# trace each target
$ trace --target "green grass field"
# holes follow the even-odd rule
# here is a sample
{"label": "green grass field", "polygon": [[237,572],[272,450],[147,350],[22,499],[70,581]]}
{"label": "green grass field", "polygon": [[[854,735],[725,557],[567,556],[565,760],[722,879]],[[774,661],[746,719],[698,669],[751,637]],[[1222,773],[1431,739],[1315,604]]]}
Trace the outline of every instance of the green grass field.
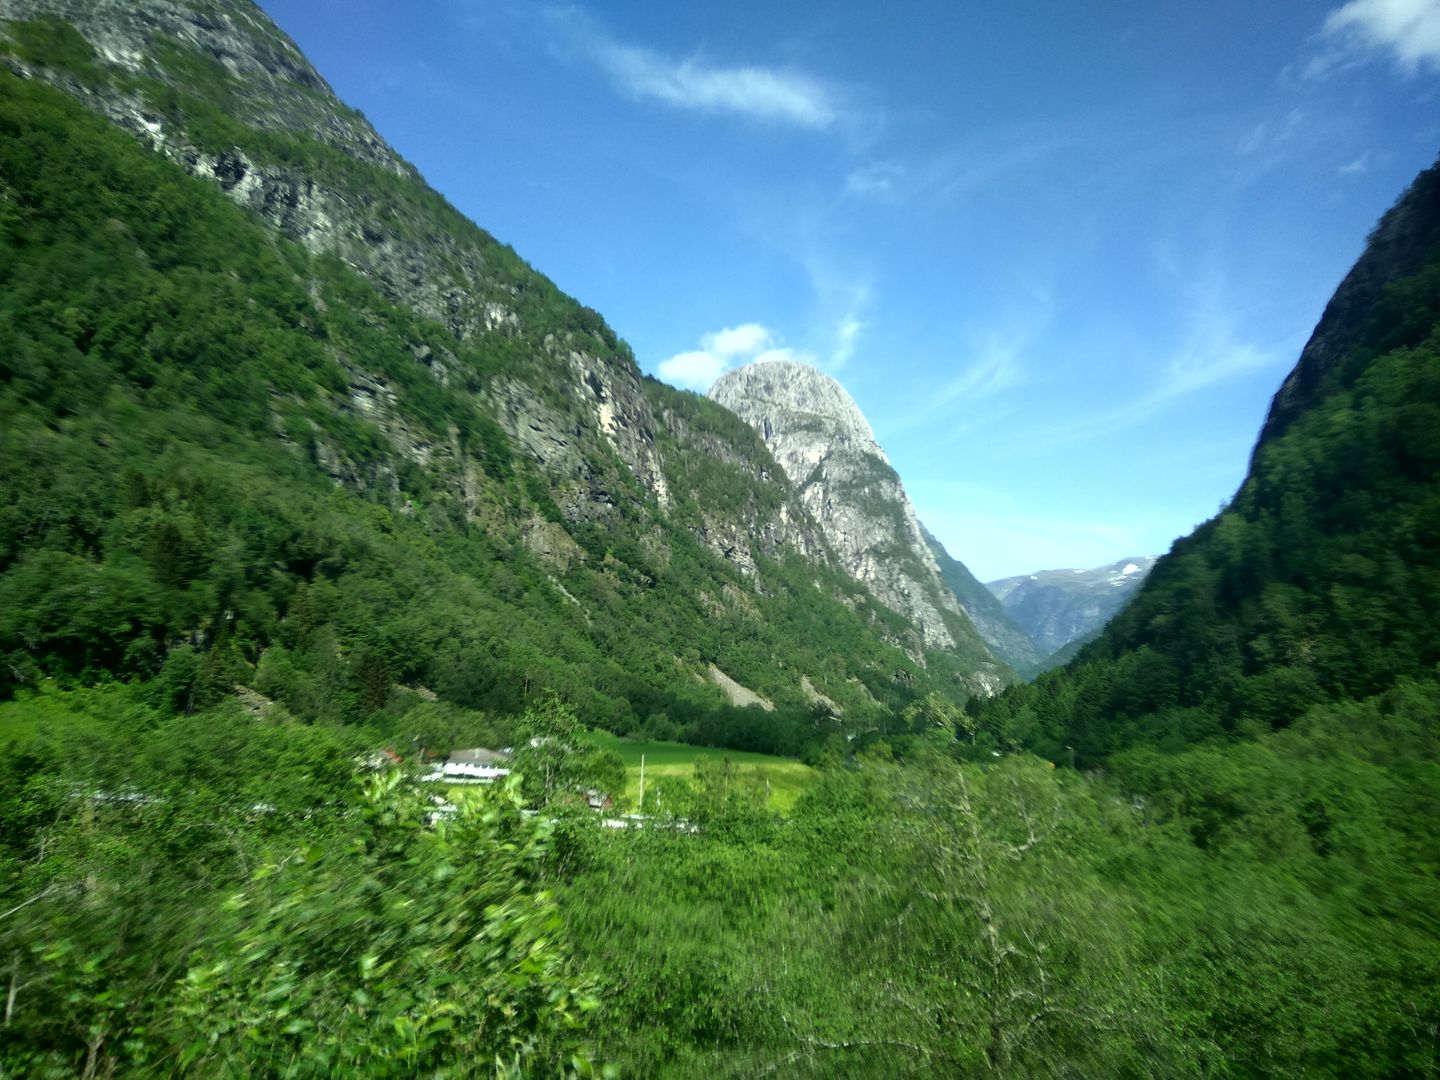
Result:
{"label": "green grass field", "polygon": [[0,703],[0,746],[25,746],[48,733],[62,732],[75,733],[103,727],[107,715],[131,705],[122,687],[110,687],[71,692],[60,691],[52,684],[46,682],[38,692],[23,691],[13,700]]}
{"label": "green grass field", "polygon": [[693,776],[695,761],[701,758],[728,759],[743,770],[759,767],[770,782],[770,809],[787,814],[800,796],[808,789],[815,775],[812,769],[799,761],[752,752],[707,748],[671,742],[626,740],[607,732],[593,731],[590,736],[597,746],[618,751],[627,769],[626,794],[633,809],[638,802],[639,792],[640,763],[643,754],[647,781],[664,776],[688,778]]}

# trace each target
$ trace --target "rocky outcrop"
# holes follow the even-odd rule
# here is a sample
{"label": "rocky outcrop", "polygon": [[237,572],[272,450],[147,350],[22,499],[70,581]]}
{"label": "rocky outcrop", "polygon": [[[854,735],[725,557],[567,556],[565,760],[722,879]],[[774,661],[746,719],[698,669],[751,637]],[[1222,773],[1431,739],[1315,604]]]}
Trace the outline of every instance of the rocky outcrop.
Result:
{"label": "rocky outcrop", "polygon": [[711,682],[722,690],[731,704],[737,707],[747,707],[756,706],[767,712],[774,710],[774,705],[770,701],[739,683],[725,673],[712,663],[707,666],[707,674]]}
{"label": "rocky outcrop", "polygon": [[902,484],[853,399],[836,380],[807,365],[786,361],[763,361],[726,373],[712,388],[709,396],[751,425],[794,486],[801,501],[820,526],[842,569],[867,586],[879,601],[914,624],[927,648],[953,650],[963,644],[988,654],[960,603],[942,581],[940,571]]}
{"label": "rocky outcrop", "polygon": [[[676,495],[695,519],[690,522],[691,532],[707,549],[735,566],[748,577],[755,575],[759,558],[780,559],[792,551],[817,564],[835,565],[821,530],[797,497],[784,472],[749,427],[710,401],[676,391],[652,380],[646,384],[653,412],[664,437],[662,455],[676,487]],[[731,479],[735,482],[716,484],[717,479]]]}
{"label": "rocky outcrop", "polygon": [[[505,352],[529,354],[528,368],[550,385],[518,388],[514,379],[481,389],[501,416],[527,413],[534,398],[556,390],[580,410],[535,429],[532,415],[506,430],[548,465],[551,457],[536,444],[572,444],[558,465],[561,475],[573,480],[582,517],[604,516],[604,506],[581,505],[594,480],[577,442],[603,442],[663,507],[668,497],[653,443],[653,423],[636,365],[598,315],[583,310],[569,334],[531,332],[526,315],[559,295],[553,286],[443,200],[380,136],[360,113],[343,105],[291,40],[252,3],[236,0],[0,0],[0,20],[58,18],[73,24],[94,51],[96,77],[86,80],[9,54],[0,56],[17,74],[53,81],[197,177],[213,182],[231,199],[314,252],[334,255],[370,280],[381,294],[479,347],[488,339],[502,339]],[[447,382],[453,363],[417,345],[416,360],[438,381]],[[190,115],[190,102],[202,112],[222,103],[223,117]],[[554,387],[555,373],[564,372],[564,386]]]}
{"label": "rocky outcrop", "polygon": [[1048,657],[1074,641],[1094,635],[1130,601],[1156,562],[1156,557],[1132,557],[1099,568],[1049,570],[988,582],[987,587],[1001,603],[1009,617],[1024,630]]}

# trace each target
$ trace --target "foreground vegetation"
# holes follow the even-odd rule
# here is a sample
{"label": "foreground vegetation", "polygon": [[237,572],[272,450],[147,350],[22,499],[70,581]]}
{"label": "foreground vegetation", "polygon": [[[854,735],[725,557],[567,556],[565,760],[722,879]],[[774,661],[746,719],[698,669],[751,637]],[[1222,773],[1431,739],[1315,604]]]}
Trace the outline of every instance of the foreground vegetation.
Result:
{"label": "foreground vegetation", "polygon": [[[1440,806],[1434,682],[1407,684],[1365,702],[1312,710],[1292,728],[1240,747],[1123,754],[1108,777],[1086,777],[1025,754],[965,762],[968,744],[939,728],[900,757],[882,751],[827,765],[785,819],[765,810],[740,775],[701,774],[668,789],[686,826],[607,830],[596,815],[522,782],[464,791],[448,818],[402,770],[356,773],[371,732],[257,719],[234,705],[175,717],[137,687],[39,694],[4,706],[0,958],[9,992],[0,1062],[13,1075],[334,1075],[508,1075],[614,1067],[629,1075],[1434,1075],[1440,1003]],[[551,731],[571,713],[552,704],[520,717],[520,731]]]}

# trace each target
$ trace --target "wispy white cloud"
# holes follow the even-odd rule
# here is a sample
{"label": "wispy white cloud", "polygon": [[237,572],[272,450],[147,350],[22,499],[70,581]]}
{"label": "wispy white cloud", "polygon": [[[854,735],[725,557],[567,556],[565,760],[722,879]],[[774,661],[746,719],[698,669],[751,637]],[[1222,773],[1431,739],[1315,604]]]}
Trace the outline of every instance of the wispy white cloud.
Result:
{"label": "wispy white cloud", "polygon": [[1312,56],[1285,68],[1285,76],[1297,75],[1304,80],[1322,79],[1379,57],[1390,59],[1404,74],[1413,75],[1426,68],[1440,68],[1440,0],[1350,0],[1328,15],[1317,32]]}
{"label": "wispy white cloud", "polygon": [[1025,343],[1021,338],[991,332],[982,339],[976,352],[976,358],[958,375],[947,382],[931,402],[932,410],[948,406],[961,398],[972,400],[988,397],[1018,384],[1024,378],[1020,355]]}
{"label": "wispy white cloud", "polygon": [[[1322,35],[1351,54],[1386,53],[1406,73],[1414,73],[1426,68],[1440,68],[1440,0],[1351,0],[1330,13],[1323,24]],[[1328,62],[1322,61],[1313,73],[1321,73],[1340,59],[1332,55]]]}
{"label": "wispy white cloud", "polygon": [[1303,110],[1294,107],[1282,118],[1262,121],[1253,126],[1241,140],[1236,151],[1242,156],[1262,155],[1276,159],[1294,141],[1306,118]]}
{"label": "wispy white cloud", "polygon": [[650,100],[682,110],[744,117],[758,121],[812,129],[826,129],[842,118],[841,95],[834,86],[810,74],[789,67],[742,63],[718,63],[697,52],[687,56],[668,55],[643,46],[616,40],[581,8],[565,7],[550,10],[551,24],[561,28],[565,42],[603,70],[617,91],[634,100]]}
{"label": "wispy white cloud", "polygon": [[1151,421],[1190,396],[1229,383],[1256,372],[1278,368],[1295,355],[1291,343],[1264,343],[1243,337],[1228,314],[1211,309],[1191,311],[1191,330],[1159,368],[1159,376],[1137,395],[1107,408],[1092,411],[1065,423],[1051,425],[1043,437],[1033,442],[1028,449],[1038,453],[1050,453],[1062,446],[1085,442]]}
{"label": "wispy white cloud", "polygon": [[726,370],[749,362],[788,361],[816,364],[818,359],[811,353],[781,344],[775,333],[762,325],[751,322],[702,335],[699,349],[679,353],[656,365],[660,377],[679,387],[705,392]]}
{"label": "wispy white cloud", "polygon": [[816,365],[817,359],[814,354],[787,346],[780,346],[765,350],[753,358],[753,363],[780,362],[791,362],[812,365]]}
{"label": "wispy white cloud", "polygon": [[854,357],[865,332],[872,325],[869,316],[874,296],[868,273],[861,271],[851,259],[837,254],[835,246],[813,231],[791,245],[789,253],[804,270],[814,296],[815,308],[807,338],[815,343],[821,355],[814,362],[835,374],[846,367]]}
{"label": "wispy white cloud", "polygon": [[716,66],[697,58],[671,58],[639,47],[605,44],[593,54],[623,92],[637,98],[650,98],[678,108],[711,113],[726,113],[811,128],[826,128],[836,120],[838,113],[830,92],[818,81],[802,73],[752,66]]}
{"label": "wispy white cloud", "polygon": [[836,343],[831,362],[831,367],[837,370],[844,367],[853,356],[860,336],[867,324],[860,320],[857,313],[851,311],[842,316],[836,325],[835,334]]}
{"label": "wispy white cloud", "polygon": [[914,170],[913,182],[907,185],[913,192],[938,205],[950,206],[1016,178],[1031,178],[1049,163],[1092,142],[1098,136],[1084,122],[1063,124],[1016,125],[971,134]]}
{"label": "wispy white cloud", "polygon": [[902,417],[882,424],[887,434],[916,429],[943,419],[946,437],[970,429],[969,418],[975,416],[982,401],[987,419],[1002,415],[992,400],[1026,380],[1025,358],[1053,319],[1054,301],[1048,289],[1033,283],[1015,290],[1013,308],[988,328],[970,328],[957,351],[964,365],[944,383],[925,390],[922,400],[907,407]]}
{"label": "wispy white cloud", "polygon": [[895,162],[887,161],[867,165],[850,172],[846,177],[844,185],[844,193],[849,196],[862,197],[886,197],[894,194],[905,173],[904,167]]}
{"label": "wispy white cloud", "polygon": [[754,355],[766,347],[773,339],[773,333],[763,326],[752,322],[703,335],[701,343],[705,350],[719,357],[728,358]]}
{"label": "wispy white cloud", "polygon": [[1157,386],[1140,401],[1145,412],[1161,405],[1279,363],[1282,359],[1275,349],[1264,347],[1260,343],[1238,339],[1228,319],[1220,323],[1208,326],[1190,338],[1162,369],[1163,377]]}
{"label": "wispy white cloud", "polygon": [[678,353],[659,364],[657,370],[662,379],[678,387],[705,392],[729,366],[730,360],[702,349]]}
{"label": "wispy white cloud", "polygon": [[1372,165],[1375,157],[1374,152],[1368,149],[1356,158],[1339,167],[1338,174],[1342,176],[1360,175],[1366,173]]}

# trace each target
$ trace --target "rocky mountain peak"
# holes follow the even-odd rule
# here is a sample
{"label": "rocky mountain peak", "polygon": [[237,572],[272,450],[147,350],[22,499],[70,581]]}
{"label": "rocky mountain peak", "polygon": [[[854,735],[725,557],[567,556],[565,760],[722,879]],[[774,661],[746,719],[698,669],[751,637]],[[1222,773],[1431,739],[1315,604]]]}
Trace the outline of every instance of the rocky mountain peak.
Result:
{"label": "rocky mountain peak", "polygon": [[[153,79],[191,93],[207,78],[229,79],[246,89],[225,102],[231,119],[253,128],[300,133],[393,174],[417,181],[418,176],[359,114],[340,105],[326,81],[285,34],[253,4],[240,0],[150,0],[142,5],[129,0],[0,0],[0,20],[46,17],[63,20],[80,29],[102,62],[133,77]],[[112,88],[107,101],[97,102],[112,119],[162,144],[170,134],[157,110],[146,109],[139,98]],[[175,63],[176,57],[196,57],[201,63]],[[237,159],[220,166],[235,169]]]}
{"label": "rocky mountain peak", "polygon": [[725,374],[711,388],[710,397],[748,420],[752,414],[760,418],[754,425],[768,444],[785,440],[790,433],[804,432],[806,444],[817,445],[814,435],[823,431],[833,439],[888,462],[866,418],[844,387],[834,378],[809,365],[791,361],[771,360],[753,363]]}
{"label": "rocky mountain peak", "polygon": [[957,650],[981,658],[975,688],[984,692],[997,690],[1004,675],[955,594],[947,587],[906,492],[855,401],[835,379],[807,365],[785,361],[759,361],[723,375],[710,390],[710,397],[749,424],[760,436],[823,531],[843,568],[870,589],[881,602],[917,626],[922,640],[913,644],[914,656],[925,648]]}

